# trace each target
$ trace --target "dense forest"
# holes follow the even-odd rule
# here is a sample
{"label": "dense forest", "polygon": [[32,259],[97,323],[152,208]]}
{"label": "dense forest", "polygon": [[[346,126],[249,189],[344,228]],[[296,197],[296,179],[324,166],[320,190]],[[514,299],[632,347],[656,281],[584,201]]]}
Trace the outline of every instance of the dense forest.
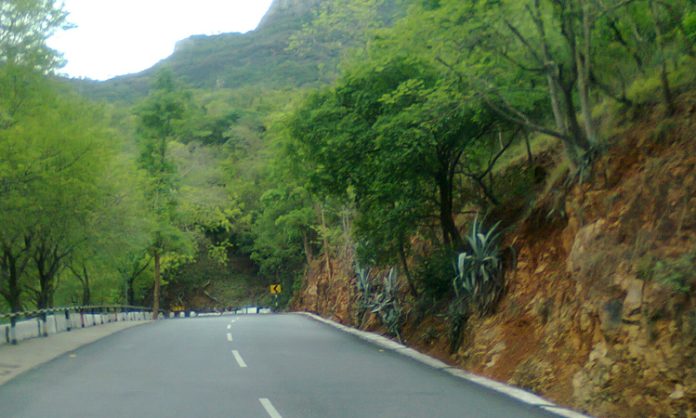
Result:
{"label": "dense forest", "polygon": [[[448,346],[455,353],[466,333],[467,321],[494,315],[508,287],[506,277],[515,270],[521,248],[510,237],[510,232],[529,222],[546,227],[571,222],[566,199],[575,187],[589,189],[613,176],[597,168],[606,158],[623,158],[617,147],[626,132],[650,115],[657,143],[695,116],[684,103],[696,84],[696,4],[691,0],[345,0],[276,3],[256,32],[192,38],[181,43],[173,56],[144,73],[100,83],[59,78],[62,56],[45,45],[49,36],[70,26],[68,13],[53,0],[9,0],[0,6],[0,312],[74,304],[118,304],[207,309],[271,302],[265,286],[282,282],[281,306],[302,306],[302,289],[317,268],[335,285],[352,287],[353,322],[360,326],[373,320],[388,334],[402,339],[406,324],[436,314],[446,318]],[[648,248],[627,262],[638,277],[676,295],[691,295],[696,287],[693,271],[696,249],[689,238],[676,255],[655,255]],[[650,158],[655,146],[622,143],[638,161]],[[686,229],[690,213],[684,208],[678,231]]]}

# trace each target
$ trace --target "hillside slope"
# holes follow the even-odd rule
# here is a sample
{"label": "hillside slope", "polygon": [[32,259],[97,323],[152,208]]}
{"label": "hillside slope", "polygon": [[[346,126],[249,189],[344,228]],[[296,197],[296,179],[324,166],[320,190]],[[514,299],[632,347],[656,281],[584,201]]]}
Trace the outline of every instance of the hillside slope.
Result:
{"label": "hillside slope", "polygon": [[[418,307],[410,306],[404,337],[407,343],[469,370],[537,392],[553,400],[604,417],[658,417],[695,416],[696,410],[696,296],[690,291],[696,283],[696,142],[692,139],[696,125],[696,95],[692,93],[680,98],[678,113],[667,120],[657,108],[636,117],[621,115],[622,132],[612,139],[613,146],[594,164],[592,179],[581,184],[557,182],[554,192],[539,200],[530,216],[507,238],[519,250],[517,269],[507,275],[508,289],[495,316],[469,319],[462,344],[450,355],[445,308],[424,318],[417,318]],[[351,260],[342,260],[332,267],[331,277],[324,269],[325,263],[316,262],[307,276],[304,287],[294,303],[296,308],[315,312],[355,325],[357,294]],[[374,317],[364,323],[365,328],[380,330]]]}

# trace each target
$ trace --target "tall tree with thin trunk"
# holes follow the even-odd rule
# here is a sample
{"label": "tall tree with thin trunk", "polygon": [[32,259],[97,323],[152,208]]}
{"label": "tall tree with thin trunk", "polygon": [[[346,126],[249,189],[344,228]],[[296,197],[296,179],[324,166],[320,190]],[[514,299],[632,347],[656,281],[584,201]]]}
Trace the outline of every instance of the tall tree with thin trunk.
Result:
{"label": "tall tree with thin trunk", "polygon": [[150,203],[150,209],[155,220],[155,224],[150,250],[154,265],[153,304],[152,309],[153,319],[157,319],[160,309],[162,256],[168,252],[175,250],[186,243],[185,234],[177,228],[175,221],[177,202],[177,190],[176,169],[169,152],[170,143],[177,139],[177,131],[186,115],[190,100],[188,93],[178,86],[171,72],[165,71],[158,74],[151,93],[139,107],[136,112],[139,119],[139,133],[141,149],[139,163],[148,176],[147,196]]}

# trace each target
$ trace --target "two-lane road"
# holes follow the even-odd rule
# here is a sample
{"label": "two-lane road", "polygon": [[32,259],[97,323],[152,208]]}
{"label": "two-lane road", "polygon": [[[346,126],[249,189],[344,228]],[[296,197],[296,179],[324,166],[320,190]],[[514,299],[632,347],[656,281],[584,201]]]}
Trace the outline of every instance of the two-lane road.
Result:
{"label": "two-lane road", "polygon": [[161,321],[122,332],[75,351],[27,373],[0,387],[0,416],[10,418],[109,418],[113,417],[182,418],[206,417],[255,418],[406,418],[410,417],[439,418],[451,417],[496,418],[554,417],[554,415],[444,373],[388,350],[384,351],[353,336],[298,315],[249,315]]}

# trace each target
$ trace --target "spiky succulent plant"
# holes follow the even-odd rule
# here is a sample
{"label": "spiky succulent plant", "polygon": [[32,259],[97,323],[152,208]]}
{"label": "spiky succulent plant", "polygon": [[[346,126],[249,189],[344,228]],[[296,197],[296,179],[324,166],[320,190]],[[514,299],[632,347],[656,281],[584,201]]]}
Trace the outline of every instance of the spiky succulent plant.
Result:
{"label": "spiky succulent plant", "polygon": [[456,275],[452,282],[459,307],[468,306],[482,315],[491,313],[504,290],[502,257],[500,247],[502,234],[498,231],[499,222],[485,231],[482,220],[475,219],[467,236],[468,250],[458,255],[456,267]]}
{"label": "spiky succulent plant", "polygon": [[398,294],[399,289],[398,285],[396,269],[391,268],[388,275],[384,278],[382,290],[376,295],[372,305],[372,312],[377,314],[381,322],[387,329],[390,334],[400,339],[400,334],[403,317],[403,311],[400,304]]}

